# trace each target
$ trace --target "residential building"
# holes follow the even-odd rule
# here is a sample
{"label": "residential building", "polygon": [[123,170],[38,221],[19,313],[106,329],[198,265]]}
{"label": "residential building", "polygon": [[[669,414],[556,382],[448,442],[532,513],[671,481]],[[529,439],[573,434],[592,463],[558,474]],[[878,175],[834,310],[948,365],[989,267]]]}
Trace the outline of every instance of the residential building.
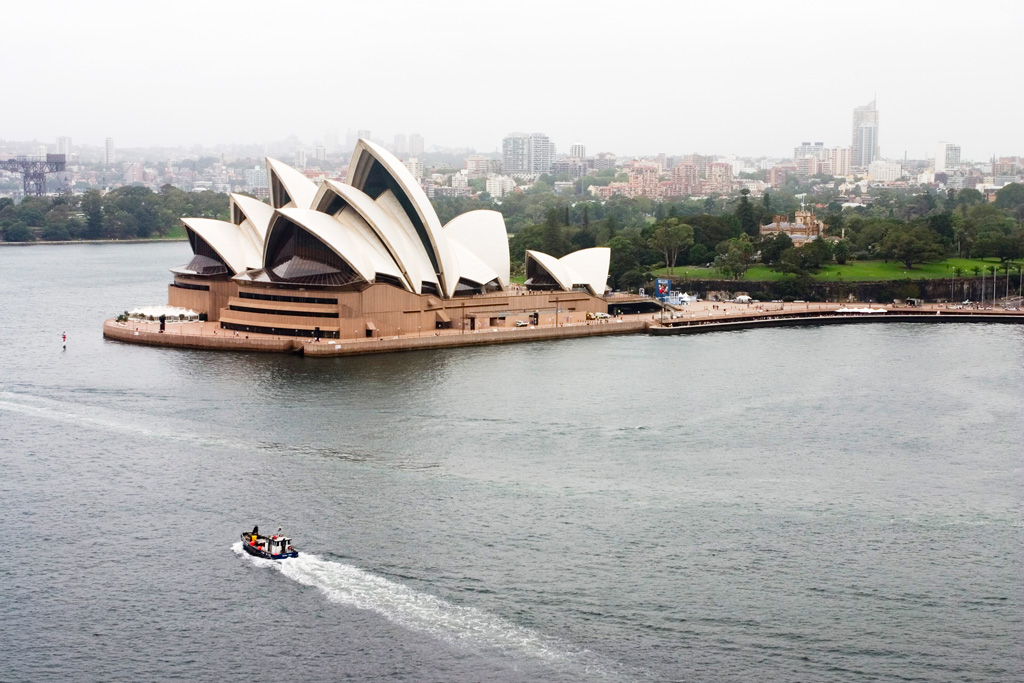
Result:
{"label": "residential building", "polygon": [[70,150],[71,146],[71,138],[64,136],[59,136],[57,139],[57,146],[56,153],[66,155],[66,156],[71,154]]}
{"label": "residential building", "polygon": [[555,146],[546,135],[539,133],[530,134],[517,132],[510,134],[503,139],[503,161],[502,168],[504,173],[534,176],[550,172],[555,153]]}
{"label": "residential building", "polygon": [[852,147],[836,147],[829,150],[826,162],[823,166],[823,172],[827,173],[831,175],[844,177],[851,174],[852,158]]}
{"label": "residential building", "polygon": [[868,167],[868,173],[873,181],[886,182],[890,182],[898,180],[903,176],[903,171],[902,164],[893,162],[886,162],[878,160],[871,163]]}
{"label": "residential building", "polygon": [[403,164],[409,171],[417,181],[422,180],[424,173],[424,167],[422,162],[416,157],[410,157]]}
{"label": "residential building", "polygon": [[707,181],[704,185],[704,191],[708,193],[715,192],[713,193],[727,194],[733,191],[733,169],[732,164],[725,162],[713,162],[708,167],[708,174]]}
{"label": "residential building", "polygon": [[501,198],[506,194],[513,191],[516,187],[516,181],[508,176],[491,174],[487,177],[485,187],[486,192],[495,198]]}
{"label": "residential building", "polygon": [[480,155],[470,155],[465,160],[465,168],[469,174],[470,178],[485,178],[489,173],[496,172],[497,168],[494,168],[497,164],[492,160]]}
{"label": "residential building", "polygon": [[596,171],[604,170],[615,169],[617,165],[617,156],[612,153],[603,152],[597,154],[594,158],[591,165]]}
{"label": "residential building", "polygon": [[104,165],[110,165],[114,164],[116,160],[114,138],[110,137],[107,137],[105,141]]}
{"label": "residential building", "polygon": [[586,158],[585,147],[582,143],[576,142],[571,145],[569,155],[572,158],[581,160]]}
{"label": "residential building", "polygon": [[296,152],[296,164],[295,164],[297,168],[305,168],[307,161],[307,155],[306,150],[302,149],[298,149]]}
{"label": "residential building", "polygon": [[796,174],[798,178],[805,179],[822,172],[822,162],[814,156],[809,155],[796,158],[794,164],[796,168]]}

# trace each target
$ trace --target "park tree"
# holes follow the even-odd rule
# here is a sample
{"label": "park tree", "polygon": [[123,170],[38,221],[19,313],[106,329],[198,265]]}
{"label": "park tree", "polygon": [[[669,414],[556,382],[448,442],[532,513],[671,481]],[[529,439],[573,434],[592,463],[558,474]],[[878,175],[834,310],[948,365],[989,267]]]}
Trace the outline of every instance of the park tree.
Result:
{"label": "park tree", "polygon": [[8,224],[3,230],[3,240],[9,242],[25,242],[34,241],[34,235],[32,231],[23,221],[15,220]]}
{"label": "park tree", "polygon": [[765,235],[760,241],[761,262],[766,265],[770,266],[777,263],[783,252],[788,249],[793,247],[793,242],[791,237],[782,231],[777,233]]}
{"label": "park tree", "polygon": [[648,241],[650,248],[661,253],[664,257],[665,264],[671,275],[676,264],[679,252],[690,248],[694,242],[694,231],[692,226],[683,223],[677,218],[666,218],[656,224],[652,235]]}
{"label": "park tree", "polygon": [[886,256],[903,264],[909,269],[913,268],[913,264],[938,259],[943,256],[942,250],[935,233],[927,228],[916,225],[904,225],[889,230],[882,241],[881,250]]}
{"label": "park tree", "polygon": [[730,239],[720,244],[718,248],[718,254],[714,261],[714,267],[730,279],[741,280],[753,261],[754,253],[754,246],[748,235],[743,234],[738,237]]}
{"label": "park tree", "polygon": [[1024,218],[1024,184],[1018,183],[1010,183],[997,191],[994,204],[996,208],[1007,210],[1013,214]]}
{"label": "park tree", "polygon": [[90,189],[84,193],[81,203],[82,210],[86,218],[86,227],[84,236],[88,239],[97,239],[103,236],[103,223],[102,196],[98,190]]}
{"label": "park tree", "polygon": [[848,262],[851,254],[850,242],[844,239],[837,242],[836,243],[833,250],[833,256],[837,264],[844,265]]}
{"label": "park tree", "polygon": [[760,226],[757,223],[753,206],[749,200],[750,189],[743,188],[740,193],[740,199],[736,209],[735,214],[743,232],[753,237],[758,235]]}

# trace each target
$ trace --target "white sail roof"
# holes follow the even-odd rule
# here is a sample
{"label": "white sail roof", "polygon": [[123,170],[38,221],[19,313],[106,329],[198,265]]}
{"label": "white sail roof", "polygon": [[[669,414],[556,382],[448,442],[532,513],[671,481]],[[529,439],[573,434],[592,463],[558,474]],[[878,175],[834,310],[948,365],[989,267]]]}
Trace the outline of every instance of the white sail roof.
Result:
{"label": "white sail roof", "polygon": [[577,286],[584,286],[595,296],[603,296],[606,288],[610,261],[610,249],[606,247],[595,247],[571,253],[559,259],[537,251],[527,250],[526,255],[527,263],[533,260],[541,267],[567,292]]}
{"label": "white sail roof", "polygon": [[[502,215],[498,211],[484,210],[473,210],[457,216],[444,226],[444,232],[451,243],[460,245],[489,267],[494,273],[491,279],[498,279],[503,289],[507,289],[510,281],[510,260],[508,236]],[[462,270],[461,277],[467,277],[461,252],[458,257]]]}
{"label": "white sail roof", "polygon": [[[236,193],[232,193],[230,197],[232,208],[232,221],[239,225],[243,225],[246,220],[249,224],[249,228],[253,230],[261,243],[265,240],[267,230],[274,214],[274,208],[257,199]],[[236,216],[240,213],[242,220],[236,220]]]}
{"label": "white sail roof", "polygon": [[[281,218],[285,218],[311,233],[332,250],[352,268],[361,279],[373,283],[377,265],[368,250],[364,240],[357,232],[347,229],[330,215],[307,209],[284,208],[277,211],[278,215],[272,223],[268,235],[266,246],[270,245],[273,232],[282,223]],[[264,249],[264,264],[268,255]]]}
{"label": "white sail roof", "polygon": [[[415,293],[422,293],[422,280],[436,282],[432,267],[422,245],[416,237],[410,222],[411,235],[404,225],[391,213],[364,193],[349,185],[328,180],[323,183],[313,204],[318,211],[331,211],[331,196],[341,199],[345,207],[349,207],[359,214],[363,221],[374,231],[402,272],[402,278]],[[407,224],[408,219],[401,213]]]}
{"label": "white sail roof", "polygon": [[603,296],[606,288],[610,264],[610,249],[606,247],[596,247],[577,251],[562,257],[559,261],[570,275],[573,281],[573,286],[585,286],[595,296]]}
{"label": "white sail roof", "polygon": [[350,161],[347,182],[358,189],[365,191],[375,162],[383,167],[396,186],[390,189],[395,192],[401,192],[412,208],[414,222],[419,224],[423,232],[417,231],[417,235],[433,255],[444,296],[451,297],[458,282],[457,264],[450,247],[444,238],[442,226],[426,195],[411,172],[395,157],[382,147],[368,140],[360,139],[356,145]]}
{"label": "white sail roof", "polygon": [[310,207],[317,190],[316,184],[295,169],[277,160],[267,157],[266,162],[271,195],[271,201],[274,208],[297,208],[306,209]]}
{"label": "white sail roof", "polygon": [[247,263],[254,260],[260,262],[260,257],[250,253],[253,248],[247,240],[243,240],[238,226],[231,222],[204,218],[181,218],[182,223],[191,230],[217,253],[235,275],[246,270]]}

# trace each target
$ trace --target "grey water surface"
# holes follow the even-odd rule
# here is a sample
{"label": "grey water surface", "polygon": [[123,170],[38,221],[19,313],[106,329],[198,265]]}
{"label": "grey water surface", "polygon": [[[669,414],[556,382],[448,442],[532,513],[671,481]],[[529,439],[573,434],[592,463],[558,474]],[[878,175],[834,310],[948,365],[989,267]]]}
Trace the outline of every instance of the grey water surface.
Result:
{"label": "grey water surface", "polygon": [[[189,260],[187,243],[0,248],[0,638],[3,681],[221,680],[586,681],[1024,681],[1024,469],[1024,326],[897,324],[762,330],[667,338],[629,336],[335,359],[158,349],[102,340],[101,321],[131,306],[166,303],[167,269]],[[237,535],[257,522],[266,531],[282,525],[305,554],[276,565],[240,554]]]}

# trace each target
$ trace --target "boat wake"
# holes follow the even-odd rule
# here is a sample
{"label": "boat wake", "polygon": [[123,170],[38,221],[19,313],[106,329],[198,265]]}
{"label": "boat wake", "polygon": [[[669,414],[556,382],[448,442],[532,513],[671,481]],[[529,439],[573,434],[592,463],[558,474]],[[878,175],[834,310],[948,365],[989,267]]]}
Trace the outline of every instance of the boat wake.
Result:
{"label": "boat wake", "polygon": [[244,553],[241,542],[236,542],[231,549],[257,566],[276,569],[298,583],[318,589],[330,602],[372,611],[401,626],[474,649],[494,649],[510,655],[525,655],[557,666],[579,670],[589,678],[608,679],[608,668],[594,663],[594,654],[584,651],[574,652],[564,644],[477,608],[456,605],[435,596],[416,591],[406,586],[353,566],[327,560],[303,551],[298,558],[276,561],[253,557]]}

